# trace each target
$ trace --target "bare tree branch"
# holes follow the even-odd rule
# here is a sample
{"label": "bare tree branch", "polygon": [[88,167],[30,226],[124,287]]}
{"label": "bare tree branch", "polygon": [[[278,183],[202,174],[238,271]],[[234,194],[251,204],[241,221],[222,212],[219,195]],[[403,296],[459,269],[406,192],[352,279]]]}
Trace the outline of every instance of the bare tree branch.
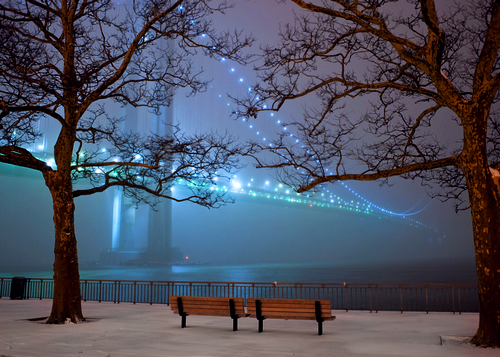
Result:
{"label": "bare tree branch", "polygon": [[455,199],[456,211],[470,207],[472,218],[481,309],[479,328],[473,339],[474,344],[500,348],[500,215],[500,161],[498,104],[500,97],[500,0],[446,2],[430,0],[393,1],[389,0],[282,0],[298,9],[294,21],[281,27],[279,44],[263,47],[261,59],[256,68],[259,80],[247,98],[236,98],[237,108],[235,115],[246,119],[257,118],[260,112],[282,110],[289,103],[306,98],[303,120],[293,119],[289,127],[295,129],[294,136],[281,133],[267,146],[251,142],[251,154],[258,168],[275,169],[277,178],[299,192],[314,190],[329,182],[348,180],[387,182],[388,178],[398,176],[408,179],[418,179],[433,190],[432,195],[443,200]]}
{"label": "bare tree branch", "polygon": [[[238,159],[243,149],[228,135],[207,134],[188,138],[161,122],[157,133],[124,130],[124,116],[117,113],[115,101],[131,110],[142,106],[157,116],[168,107],[177,88],[189,88],[192,94],[205,90],[208,83],[201,77],[201,70],[194,67],[190,58],[198,52],[214,58],[223,57],[244,64],[248,58],[240,51],[253,42],[252,38],[244,36],[240,32],[216,31],[211,21],[213,13],[222,13],[231,7],[222,0],[153,0],[117,2],[113,0],[1,0],[0,5],[0,162],[41,171],[53,201],[55,234],[54,291],[53,307],[48,323],[78,322],[84,320],[81,308],[77,247],[74,220],[74,197],[97,193],[118,186],[136,203],[144,202],[153,205],[161,198],[192,202],[207,207],[218,207],[232,200],[222,191],[212,190],[217,177],[230,177],[240,167]],[[37,140],[43,138],[43,152],[53,150],[54,162],[49,166],[35,155]],[[179,179],[187,183],[186,190],[171,191],[173,184],[180,185]],[[87,184],[75,190],[72,183],[79,181]],[[139,120],[147,121],[145,113]]]}

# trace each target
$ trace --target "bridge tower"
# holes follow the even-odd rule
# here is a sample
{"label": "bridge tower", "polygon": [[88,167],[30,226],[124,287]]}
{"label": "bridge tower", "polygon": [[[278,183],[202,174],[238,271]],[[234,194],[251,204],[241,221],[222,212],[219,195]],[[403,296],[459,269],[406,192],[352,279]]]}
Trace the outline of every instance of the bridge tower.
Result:
{"label": "bridge tower", "polygon": [[[101,261],[106,264],[116,264],[133,261],[139,264],[160,264],[169,263],[174,259],[172,253],[172,201],[163,199],[153,207],[146,204],[137,204],[125,197],[121,188],[114,188],[112,220],[111,248],[101,255]],[[124,107],[115,103],[111,105],[124,120],[120,129],[124,132],[134,132],[145,135],[153,134],[162,135],[167,135],[172,132],[173,114],[173,105],[162,107],[160,113],[154,113],[151,109],[142,107],[136,108],[129,105]]]}

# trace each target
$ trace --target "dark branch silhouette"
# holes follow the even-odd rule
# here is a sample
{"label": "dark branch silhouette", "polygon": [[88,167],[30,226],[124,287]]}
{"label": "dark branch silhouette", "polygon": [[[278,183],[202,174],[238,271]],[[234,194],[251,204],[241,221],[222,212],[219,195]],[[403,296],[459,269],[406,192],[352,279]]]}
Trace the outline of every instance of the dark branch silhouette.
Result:
{"label": "dark branch silhouette", "polygon": [[279,179],[299,192],[313,190],[322,184],[344,180],[386,180],[391,177],[399,176],[409,179],[421,179],[423,184],[439,186],[432,194],[444,200],[456,199],[457,209],[471,207],[480,297],[480,324],[472,343],[500,348],[500,193],[498,113],[495,108],[499,99],[500,77],[500,2],[495,0],[442,2],[429,0],[387,1],[383,0],[345,1],[328,0],[320,1],[282,0],[297,9],[295,21],[281,26],[280,42],[262,49],[261,61],[256,68],[259,80],[247,98],[235,98],[238,108],[236,115],[247,119],[256,118],[262,111],[277,111],[298,100],[303,100],[306,107],[302,120],[292,119],[276,140],[265,146],[260,143],[252,143],[252,155],[257,161],[257,167],[275,169]]}
{"label": "dark branch silhouette", "polygon": [[[74,222],[74,197],[102,192],[114,186],[123,187],[124,193],[137,203],[144,202],[154,205],[158,199],[189,201],[207,207],[218,207],[231,200],[221,192],[212,190],[216,177],[230,176],[238,167],[238,157],[242,150],[230,135],[213,133],[191,136],[182,135],[176,127],[163,122],[164,134],[125,130],[115,102],[130,108],[143,107],[157,115],[165,112],[177,88],[187,88],[192,95],[205,90],[208,85],[190,59],[200,52],[216,59],[223,57],[244,64],[247,59],[240,51],[252,43],[252,39],[237,32],[217,32],[210,19],[214,13],[223,13],[231,7],[225,1],[185,0],[154,0],[118,2],[110,0],[65,0],[55,1],[5,0],[0,3],[0,162],[25,167],[42,173],[53,200],[55,232],[54,295],[50,323],[78,322],[84,319],[81,308],[78,263]],[[54,165],[50,165],[25,148],[37,142],[44,133],[37,128],[41,120],[48,121],[57,132],[56,139],[47,150],[54,153]],[[174,195],[171,189],[174,184],[179,184],[186,183],[186,189]],[[86,183],[85,188],[72,189],[75,181]],[[143,123],[147,117],[138,117]]]}

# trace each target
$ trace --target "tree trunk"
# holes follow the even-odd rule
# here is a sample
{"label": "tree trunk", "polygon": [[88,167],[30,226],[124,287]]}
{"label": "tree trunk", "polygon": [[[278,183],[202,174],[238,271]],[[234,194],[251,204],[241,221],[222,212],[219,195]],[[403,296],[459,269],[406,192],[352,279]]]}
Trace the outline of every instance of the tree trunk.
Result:
{"label": "tree trunk", "polygon": [[77,323],[85,320],[82,313],[81,302],[79,269],[77,251],[77,245],[74,222],[74,203],[71,178],[57,171],[45,175],[45,180],[52,196],[53,202],[55,233],[55,246],[54,250],[55,254],[54,269],[54,294],[51,315],[46,323],[60,324],[70,322]]}
{"label": "tree trunk", "polygon": [[[475,184],[475,193],[470,194],[470,199],[474,238],[477,276],[478,281],[480,317],[478,329],[472,341],[476,345],[492,347],[500,347],[500,235],[499,212],[498,200],[496,198],[497,187],[491,187],[492,178],[486,180],[490,184],[486,185]],[[470,185],[468,190],[471,191]]]}
{"label": "tree trunk", "polygon": [[[492,175],[492,171],[488,165],[485,143],[485,124],[482,129],[480,125],[464,125],[464,149],[462,153],[461,164],[467,183],[472,220],[479,295],[479,327],[472,340],[473,344],[488,347],[500,347],[500,214],[500,200],[499,187]],[[476,124],[481,122],[479,115],[479,120],[470,122]]]}

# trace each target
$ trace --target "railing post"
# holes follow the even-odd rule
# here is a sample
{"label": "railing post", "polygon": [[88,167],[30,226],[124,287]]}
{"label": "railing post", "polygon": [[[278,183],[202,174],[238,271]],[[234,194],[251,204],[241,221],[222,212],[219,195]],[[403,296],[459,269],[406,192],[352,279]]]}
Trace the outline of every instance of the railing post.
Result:
{"label": "railing post", "polygon": [[402,284],[399,284],[400,298],[400,308],[402,314],[403,312],[403,297],[402,288],[403,290]]}
{"label": "railing post", "polygon": [[425,287],[425,291],[426,297],[425,295],[426,301],[426,311],[427,315],[429,313],[428,298],[428,284],[426,284]]}
{"label": "railing post", "polygon": [[153,283],[151,280],[150,285],[150,305],[154,304],[153,303]]}
{"label": "railing post", "polygon": [[344,286],[345,290],[344,288],[345,298],[345,305],[346,311],[347,313],[349,308],[348,299],[348,286],[344,281]]}
{"label": "railing post", "polygon": [[39,299],[42,300],[42,293],[43,279],[40,279],[39,292]]}
{"label": "railing post", "polygon": [[369,293],[370,309],[370,313],[372,313],[372,287],[370,283],[369,286]]}
{"label": "railing post", "polygon": [[462,311],[461,306],[461,293],[460,284],[457,285],[458,295],[458,307],[459,313],[460,315]]}
{"label": "railing post", "polygon": [[451,288],[452,300],[452,304],[453,314],[455,314],[455,302],[454,291],[454,287],[452,283]]}
{"label": "railing post", "polygon": [[133,297],[133,304],[136,304],[136,295],[137,283],[135,280],[133,286],[134,286]]}
{"label": "railing post", "polygon": [[119,304],[121,300],[121,281],[118,281],[117,294],[117,304]]}
{"label": "railing post", "polygon": [[26,299],[29,299],[31,287],[31,279],[29,278],[27,278],[27,282],[26,286],[27,284],[26,293]]}

